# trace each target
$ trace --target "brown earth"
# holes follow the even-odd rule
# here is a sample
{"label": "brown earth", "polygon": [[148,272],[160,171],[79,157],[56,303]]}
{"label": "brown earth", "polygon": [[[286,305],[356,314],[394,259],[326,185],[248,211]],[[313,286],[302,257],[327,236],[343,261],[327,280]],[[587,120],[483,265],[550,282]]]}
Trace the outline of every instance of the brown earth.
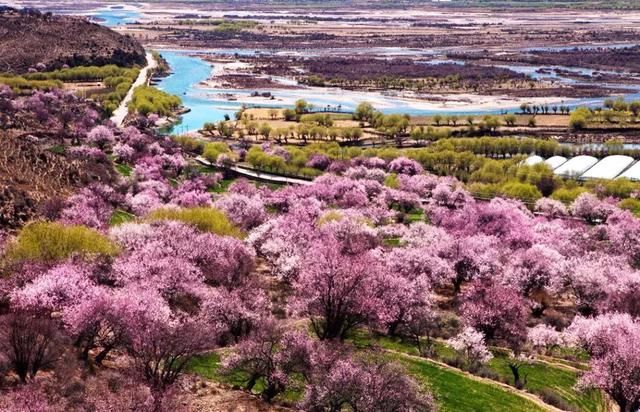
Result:
{"label": "brown earth", "polygon": [[129,67],[137,64],[144,65],[146,60],[143,47],[131,37],[122,35],[100,25],[92,23],[81,17],[56,16],[46,13],[19,11],[8,8],[0,9],[0,72],[23,73],[42,62],[48,70],[61,68],[65,64],[70,66],[115,64]]}
{"label": "brown earth", "polygon": [[190,410],[201,412],[284,412],[293,410],[276,405],[269,404],[263,401],[258,397],[244,391],[238,390],[234,390],[224,385],[194,376],[187,376],[183,381],[183,390],[179,400],[184,405],[188,405]]}
{"label": "brown earth", "polygon": [[274,81],[269,78],[263,77],[259,77],[249,74],[226,74],[215,77],[216,81],[220,83],[222,87],[227,88],[260,89],[293,89],[300,88],[297,86],[293,86],[280,83]]}
{"label": "brown earth", "polygon": [[7,134],[0,134],[1,149],[0,154],[0,229],[16,229],[39,215],[46,214],[46,209],[78,189],[96,181],[110,182],[115,178],[112,165],[88,160],[72,159],[63,154],[53,152],[50,145],[44,144],[32,136],[26,135],[11,136]]}

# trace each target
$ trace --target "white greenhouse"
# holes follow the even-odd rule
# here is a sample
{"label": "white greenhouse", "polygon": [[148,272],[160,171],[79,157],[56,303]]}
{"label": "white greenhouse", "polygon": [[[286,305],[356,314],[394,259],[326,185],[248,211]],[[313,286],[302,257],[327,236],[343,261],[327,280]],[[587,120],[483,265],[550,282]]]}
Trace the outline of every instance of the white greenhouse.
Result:
{"label": "white greenhouse", "polygon": [[536,155],[535,155],[528,157],[524,162],[524,164],[528,166],[532,166],[539,163],[543,162],[545,160],[541,157]]}
{"label": "white greenhouse", "polygon": [[617,177],[620,178],[625,178],[633,180],[637,180],[640,181],[640,161],[638,161],[625,171]]}
{"label": "white greenhouse", "polygon": [[598,159],[592,156],[580,155],[572,158],[554,170],[554,174],[563,176],[576,177],[582,176],[585,172],[595,165],[598,161]]}
{"label": "white greenhouse", "polygon": [[544,161],[546,162],[545,163],[549,165],[552,169],[556,169],[557,168],[566,162],[567,162],[567,158],[562,156],[554,156]]}
{"label": "white greenhouse", "polygon": [[614,179],[619,175],[633,163],[634,159],[628,156],[618,155],[613,155],[605,157],[587,171],[579,178],[590,179]]}

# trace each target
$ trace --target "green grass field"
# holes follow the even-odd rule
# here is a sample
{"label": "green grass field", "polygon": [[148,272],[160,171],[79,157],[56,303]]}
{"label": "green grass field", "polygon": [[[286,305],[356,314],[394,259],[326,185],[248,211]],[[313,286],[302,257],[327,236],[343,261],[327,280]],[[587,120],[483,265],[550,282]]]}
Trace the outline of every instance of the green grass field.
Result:
{"label": "green grass field", "polygon": [[425,215],[423,210],[421,209],[417,209],[419,210],[414,210],[410,212],[405,215],[405,220],[408,224],[420,221],[424,221],[425,219]]}
{"label": "green grass field", "polygon": [[[572,409],[582,411],[599,412],[605,410],[604,401],[601,393],[596,391],[580,392],[575,389],[579,373],[568,368],[558,367],[541,362],[536,362],[522,367],[522,374],[527,376],[527,383],[525,387],[527,391],[538,395],[549,394],[558,398]],[[418,352],[415,346],[400,339],[383,336],[373,338],[367,331],[359,330],[352,338],[353,343],[359,347],[367,347],[373,345],[377,345],[386,350],[417,356]],[[497,375],[501,381],[513,383],[513,377],[508,367],[506,355],[494,351],[495,358],[486,365],[487,369]],[[440,360],[453,359],[456,355],[455,350],[440,342],[433,342],[436,358]]]}
{"label": "green grass field", "polygon": [[431,388],[436,399],[440,411],[462,412],[469,411],[517,412],[522,411],[532,412],[545,410],[529,400],[493,385],[476,381],[466,376],[461,372],[453,371],[424,360],[409,357],[399,354],[389,354],[389,358],[398,362],[406,368],[408,373],[412,375],[417,381]]}
{"label": "green grass field", "polygon": [[213,187],[208,190],[212,193],[223,193],[227,191],[229,187],[235,180],[236,179],[224,179],[219,182],[219,184],[214,187]]}
{"label": "green grass field", "polygon": [[[440,411],[494,411],[498,412],[543,411],[547,409],[527,397],[526,393],[519,394],[502,386],[504,382],[512,382],[513,378],[508,366],[506,354],[495,349],[494,358],[486,366],[486,370],[492,373],[496,383],[469,376],[465,371],[442,365],[429,359],[417,357],[418,352],[415,346],[401,339],[375,335],[366,330],[362,329],[353,333],[349,340],[357,350],[365,350],[372,347],[379,347],[387,352],[382,352],[382,356],[403,366],[416,381],[434,394]],[[601,412],[606,410],[602,394],[596,391],[580,392],[575,389],[579,372],[567,366],[556,366],[543,362],[534,362],[521,368],[521,373],[527,380],[525,390],[536,395],[560,408],[575,411]],[[220,373],[220,354],[212,353],[195,358],[189,365],[189,370],[206,378],[238,388],[243,388],[247,378],[242,372],[227,374]],[[456,358],[456,351],[439,341],[433,341],[434,357],[440,361]],[[276,399],[280,402],[289,405],[295,404],[302,396],[303,386],[300,380],[296,386]],[[258,381],[253,393],[260,393],[263,387]]]}
{"label": "green grass field", "polygon": [[[188,365],[187,370],[210,380],[225,384],[238,389],[244,388],[249,376],[240,371],[229,373],[223,373],[221,370],[221,356],[217,353],[213,352],[211,353],[199,356],[192,359]],[[303,393],[303,385],[301,379],[294,378],[290,380],[293,382],[290,388],[275,398],[275,402],[289,406],[293,406],[301,400]],[[258,380],[252,392],[259,395],[264,389],[264,383]]]}
{"label": "green grass field", "polygon": [[214,352],[194,357],[188,364],[187,370],[211,380],[229,384],[236,386],[242,386],[245,377],[240,374],[236,376],[232,375],[222,375],[220,372],[220,366],[221,358],[219,354]]}
{"label": "green grass field", "polygon": [[[535,362],[530,365],[524,365],[523,370],[527,380],[526,389],[531,392],[540,394],[544,391],[551,391],[561,398],[569,405],[577,410],[584,411],[597,412],[605,410],[601,393],[594,391],[590,391],[582,393],[574,389],[578,378],[577,373],[571,370],[551,366],[547,364],[539,362]],[[503,355],[496,354],[494,358],[489,362],[488,367],[499,375],[502,379],[512,379],[512,375],[507,364],[507,358]]]}
{"label": "green grass field", "polygon": [[[427,361],[406,357],[400,354],[388,354],[389,359],[400,363],[421,384],[429,388],[433,391],[441,411],[497,411],[523,412],[528,411],[535,412],[544,410],[532,402],[495,386],[472,380],[460,373],[439,367]],[[221,374],[220,369],[220,354],[212,353],[194,358],[187,367],[189,371],[211,380],[229,385],[238,388],[242,388],[247,378],[243,373]],[[299,388],[295,388],[280,396],[276,400],[285,404],[292,405],[301,398],[302,392]],[[259,381],[253,392],[259,394],[263,387]]]}
{"label": "green grass field", "polygon": [[[420,383],[431,388],[441,411],[508,411],[512,412],[523,411],[543,411],[543,409],[530,400],[499,387],[499,386],[477,381],[467,376],[461,371],[456,371],[438,365],[426,359],[421,359],[402,355],[406,354],[414,356],[418,355],[417,349],[413,346],[394,338],[383,337],[372,339],[360,330],[354,337],[354,344],[362,348],[374,344],[386,350],[402,353],[389,353],[388,357],[406,367],[408,372]],[[435,348],[440,356],[453,356],[455,352],[447,346],[435,343]]]}
{"label": "green grass field", "polygon": [[[464,372],[441,366],[426,359],[420,359],[403,354],[390,352],[385,355],[389,360],[400,363],[415,380],[433,392],[441,411],[494,411],[498,412],[541,411],[546,410],[529,399],[504,389],[496,384],[487,383],[468,377]],[[238,389],[243,388],[248,377],[241,372],[222,374],[220,368],[220,355],[216,352],[193,358],[188,367],[189,371],[211,380],[225,384]],[[556,386],[563,391],[568,390],[566,397],[574,397],[577,410],[599,410],[593,406],[601,400],[598,394],[594,399],[577,397],[570,389],[575,381],[575,377],[571,378],[570,373],[550,367],[547,373],[542,369],[532,372],[530,376],[532,388],[542,384],[546,373],[547,386]],[[293,405],[301,398],[303,391],[301,381],[297,385],[276,399],[280,404]],[[396,342],[392,339],[385,338],[375,342],[385,349],[401,352],[404,350],[412,354],[412,347]],[[259,382],[252,392],[259,394],[264,386]],[[364,339],[360,339],[359,346],[365,346]],[[443,347],[445,353],[447,348]]]}

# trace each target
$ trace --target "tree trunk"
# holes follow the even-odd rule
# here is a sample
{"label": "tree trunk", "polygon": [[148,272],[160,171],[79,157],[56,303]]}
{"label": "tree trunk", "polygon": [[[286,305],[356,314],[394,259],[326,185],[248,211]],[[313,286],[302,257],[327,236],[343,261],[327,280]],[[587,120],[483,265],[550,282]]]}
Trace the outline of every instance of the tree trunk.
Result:
{"label": "tree trunk", "polygon": [[95,359],[95,363],[99,365],[102,365],[103,360],[105,359],[109,352],[113,349],[113,345],[109,345],[105,347],[104,347],[102,351],[97,355]]}
{"label": "tree trunk", "polygon": [[459,275],[456,275],[453,280],[454,292],[457,295],[461,290],[461,286],[464,280],[464,277]]}
{"label": "tree trunk", "polygon": [[154,388],[151,390],[153,397],[153,406],[154,412],[159,412],[163,411],[164,395],[164,391],[160,388]]}
{"label": "tree trunk", "polygon": [[271,403],[274,397],[279,393],[281,388],[276,384],[272,383],[268,384],[262,395],[263,398],[266,402]]}
{"label": "tree trunk", "polygon": [[246,389],[250,391],[252,390],[255,385],[258,378],[258,376],[252,375],[248,382],[247,381]]}
{"label": "tree trunk", "polygon": [[86,362],[88,361],[90,351],[93,346],[93,339],[88,339],[82,351],[81,355],[81,359]]}
{"label": "tree trunk", "polygon": [[15,365],[14,363],[14,369],[20,380],[21,384],[26,384],[27,380],[28,371],[28,367],[25,365]]}
{"label": "tree trunk", "polygon": [[514,385],[517,389],[521,389],[524,387],[524,383],[525,382],[521,381],[519,369],[520,365],[510,364],[508,365],[514,377]]}
{"label": "tree trunk", "polygon": [[420,337],[421,336],[417,335],[415,337],[416,348],[417,347],[419,355],[422,356],[423,354],[423,352]]}
{"label": "tree trunk", "polygon": [[397,319],[395,320],[389,324],[388,329],[388,335],[392,336],[396,336],[397,332],[397,330],[401,322],[401,320],[399,319]]}

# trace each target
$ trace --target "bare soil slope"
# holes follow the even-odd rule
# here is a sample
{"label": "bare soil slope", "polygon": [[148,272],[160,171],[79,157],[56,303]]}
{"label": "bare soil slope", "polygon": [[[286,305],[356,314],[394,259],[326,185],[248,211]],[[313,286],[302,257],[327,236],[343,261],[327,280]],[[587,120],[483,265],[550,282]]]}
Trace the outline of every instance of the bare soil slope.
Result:
{"label": "bare soil slope", "polygon": [[74,159],[59,153],[54,153],[46,143],[33,141],[35,137],[26,135],[11,137],[0,133],[0,196],[0,227],[6,230],[16,229],[32,219],[43,214],[47,215],[47,209],[55,208],[62,198],[70,195],[76,190],[93,182],[111,183],[115,178],[112,165],[106,162],[94,162],[87,159]]}
{"label": "bare soil slope", "polygon": [[143,48],[135,39],[120,34],[80,17],[64,16],[55,16],[48,13],[43,14],[33,10],[20,11],[13,9],[0,7],[0,72],[22,73],[42,62],[48,70],[60,68],[65,64],[71,66],[116,64],[122,66],[145,65],[145,53]]}

